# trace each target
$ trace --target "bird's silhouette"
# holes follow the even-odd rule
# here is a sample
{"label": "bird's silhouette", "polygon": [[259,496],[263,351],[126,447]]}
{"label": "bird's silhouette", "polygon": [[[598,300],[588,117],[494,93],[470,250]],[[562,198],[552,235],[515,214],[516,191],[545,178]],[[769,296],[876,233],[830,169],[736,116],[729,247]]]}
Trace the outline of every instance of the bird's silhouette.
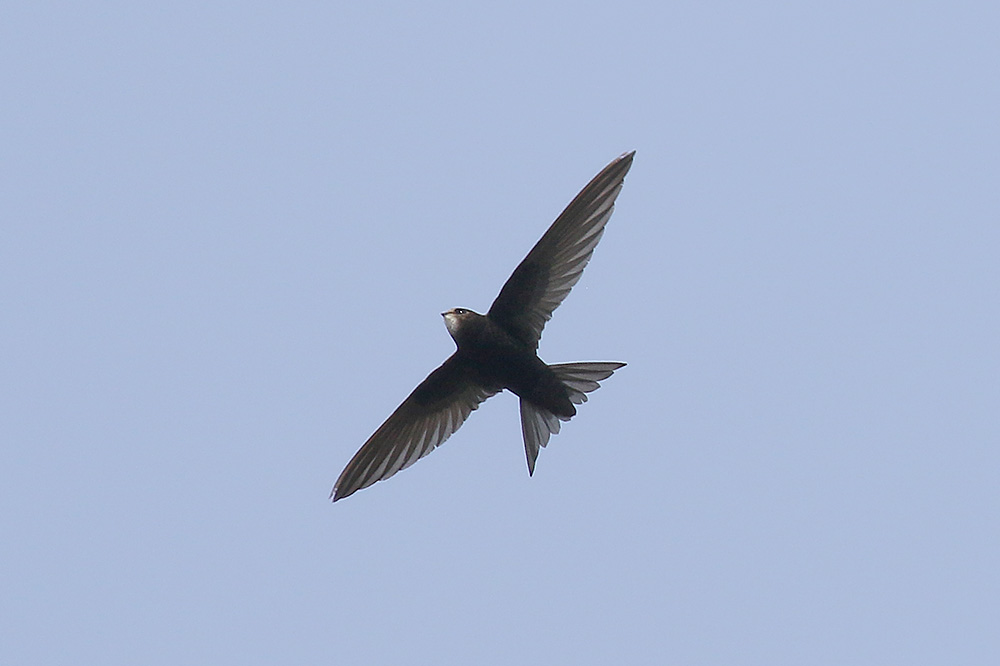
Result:
{"label": "bird's silhouette", "polygon": [[634,157],[634,150],[613,160],[578,194],[516,268],[485,315],[458,307],[441,314],[458,350],[418,386],[361,447],[342,472],[330,494],[334,502],[406,468],[444,442],[483,401],[502,390],[508,389],[520,397],[521,422],[529,474],[533,473],[538,452],[560,428],[560,421],[569,421],[590,392],[625,363],[615,362],[584,362],[547,365],[535,353],[545,323],[579,279],[603,233]]}

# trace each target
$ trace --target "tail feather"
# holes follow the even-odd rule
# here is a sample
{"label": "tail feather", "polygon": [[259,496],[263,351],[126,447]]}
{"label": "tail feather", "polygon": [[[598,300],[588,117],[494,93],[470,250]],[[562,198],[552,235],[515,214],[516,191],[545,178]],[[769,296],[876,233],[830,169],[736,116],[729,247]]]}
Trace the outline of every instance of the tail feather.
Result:
{"label": "tail feather", "polygon": [[[611,376],[614,371],[627,364],[618,362],[581,362],[577,363],[554,364],[549,366],[567,388],[571,402],[581,404],[587,401],[586,394],[599,388],[599,382]],[[557,434],[560,430],[560,419],[569,421],[569,417],[560,417],[521,398],[520,405],[522,432],[530,477],[533,473],[535,464],[540,448],[546,446],[551,434]]]}

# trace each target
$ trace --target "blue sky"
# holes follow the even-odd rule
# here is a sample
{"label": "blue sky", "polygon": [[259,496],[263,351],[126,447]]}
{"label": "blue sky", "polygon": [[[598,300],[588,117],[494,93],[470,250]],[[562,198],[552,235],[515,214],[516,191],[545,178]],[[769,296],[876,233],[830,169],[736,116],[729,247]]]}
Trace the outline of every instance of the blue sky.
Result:
{"label": "blue sky", "polygon": [[[992,3],[526,3],[487,7],[446,3],[20,3],[6,8],[0,27],[0,219],[0,441],[0,662],[7,664],[372,663],[992,664],[1000,650],[999,574],[1000,310],[1000,10]],[[485,311],[510,272],[575,193],[612,158],[638,150],[614,216],[583,278],[546,328],[539,351],[546,361],[627,360],[540,455],[533,479],[526,472],[515,397],[491,398],[440,450],[391,479],[331,506],[327,493],[351,455],[413,387],[454,349],[438,313],[457,305]]]}

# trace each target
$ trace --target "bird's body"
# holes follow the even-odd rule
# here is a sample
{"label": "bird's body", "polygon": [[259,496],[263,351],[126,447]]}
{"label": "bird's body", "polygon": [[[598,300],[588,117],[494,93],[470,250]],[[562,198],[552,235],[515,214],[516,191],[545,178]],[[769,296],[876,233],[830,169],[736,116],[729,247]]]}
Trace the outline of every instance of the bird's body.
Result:
{"label": "bird's body", "polygon": [[569,398],[568,391],[552,370],[538,357],[537,353],[486,315],[482,315],[463,308],[456,308],[443,314],[446,324],[458,347],[452,358],[458,363],[466,364],[476,376],[476,380],[486,386],[509,390],[518,396],[561,417],[570,418],[575,415],[576,410]]}
{"label": "bird's body", "polygon": [[331,495],[335,501],[396,473],[443,443],[485,399],[505,389],[520,397],[522,430],[530,475],[533,471],[539,448],[546,445],[550,435],[559,432],[561,421],[567,421],[576,414],[576,406],[587,400],[586,394],[596,389],[601,381],[626,364],[617,362],[594,362],[547,365],[536,355],[543,326],[580,277],[602,235],[635,152],[629,153],[614,160],[579,193],[515,270],[485,316],[461,307],[443,313],[446,326],[457,346],[456,352],[414,389],[412,393],[359,450],[338,478]]}

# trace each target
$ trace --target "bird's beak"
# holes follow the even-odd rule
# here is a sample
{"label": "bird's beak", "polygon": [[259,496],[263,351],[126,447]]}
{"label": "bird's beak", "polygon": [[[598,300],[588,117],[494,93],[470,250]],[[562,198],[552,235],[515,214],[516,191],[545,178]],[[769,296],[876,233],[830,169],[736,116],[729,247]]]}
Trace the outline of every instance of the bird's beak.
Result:
{"label": "bird's beak", "polygon": [[442,317],[446,317],[449,313],[447,310],[446,312],[442,312],[441,315]]}

